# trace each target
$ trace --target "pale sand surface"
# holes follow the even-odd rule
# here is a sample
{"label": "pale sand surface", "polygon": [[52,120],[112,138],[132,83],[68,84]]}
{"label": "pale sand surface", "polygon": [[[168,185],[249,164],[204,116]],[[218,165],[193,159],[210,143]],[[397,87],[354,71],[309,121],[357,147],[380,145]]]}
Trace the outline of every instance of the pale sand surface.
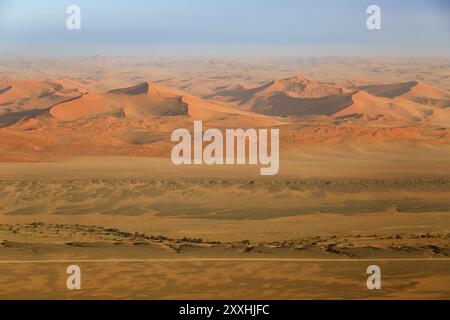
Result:
{"label": "pale sand surface", "polygon": [[[2,252],[0,279],[2,298],[87,299],[111,298],[118,299],[315,299],[319,298],[374,299],[447,299],[450,291],[448,235],[440,233],[415,234],[391,236],[370,235],[324,236],[305,237],[294,241],[256,242],[200,242],[195,239],[176,239],[123,232],[119,230],[92,226],[54,225],[35,223],[24,225],[0,225],[0,238],[12,235],[11,240],[0,243]],[[65,269],[72,264],[80,266],[82,273],[82,290],[73,292],[65,288]],[[383,272],[382,290],[368,291],[365,285],[367,265],[378,264]],[[17,243],[15,239],[25,240]]]}
{"label": "pale sand surface", "polygon": [[450,262],[435,261],[413,262],[376,262],[384,271],[381,290],[368,290],[365,283],[367,276],[365,272],[369,262],[281,262],[277,261],[249,262],[224,261],[158,262],[86,262],[78,263],[84,272],[82,290],[68,291],[65,286],[67,263],[19,264],[2,264],[0,273],[1,277],[0,283],[4,289],[0,293],[0,298],[19,299],[109,299],[275,299],[448,299],[450,292],[448,284],[450,277],[449,272]]}
{"label": "pale sand surface", "polygon": [[[430,176],[422,173],[411,179],[408,168],[396,177],[377,178],[375,170],[390,166],[391,161],[351,160],[353,165],[341,163],[325,167],[322,162],[303,161],[289,167],[292,173],[270,178],[258,176],[258,169],[251,175],[244,167],[228,171],[210,168],[187,167],[182,177],[166,158],[77,158],[66,162],[34,163],[2,163],[0,232],[2,298],[200,298],[308,299],[313,298],[448,298],[450,240],[449,210],[450,179],[438,174],[447,164],[429,166]],[[65,268],[71,264],[80,265],[83,271],[83,291],[74,293],[65,289]],[[365,270],[369,264],[379,264],[383,271],[383,290],[377,292],[367,291]],[[370,170],[360,170],[365,161]],[[424,157],[424,166],[431,163]]]}

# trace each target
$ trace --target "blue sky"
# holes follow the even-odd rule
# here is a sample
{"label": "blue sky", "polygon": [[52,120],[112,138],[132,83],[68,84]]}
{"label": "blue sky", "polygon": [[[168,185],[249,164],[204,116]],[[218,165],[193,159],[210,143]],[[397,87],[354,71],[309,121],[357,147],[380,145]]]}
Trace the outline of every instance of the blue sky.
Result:
{"label": "blue sky", "polygon": [[[402,56],[450,56],[450,5],[448,0],[250,0],[107,0],[74,0],[70,1],[40,0],[0,0],[0,53],[31,55],[73,56],[102,54],[123,55],[256,55],[263,56],[282,55],[291,56],[295,55],[320,56],[337,55]],[[382,30],[370,31],[366,28],[366,9],[371,3],[381,6]],[[81,9],[81,30],[66,30],[66,7],[71,4],[77,4]]]}

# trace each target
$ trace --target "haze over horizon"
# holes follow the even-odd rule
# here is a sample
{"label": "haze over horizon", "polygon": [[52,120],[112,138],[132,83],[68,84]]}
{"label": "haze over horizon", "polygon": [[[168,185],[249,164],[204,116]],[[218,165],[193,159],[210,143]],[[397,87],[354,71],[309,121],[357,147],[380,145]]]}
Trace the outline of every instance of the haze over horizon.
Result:
{"label": "haze over horizon", "polygon": [[[450,0],[215,0],[90,1],[84,0],[0,0],[0,299],[148,299],[285,300],[330,299],[450,299]],[[367,22],[367,8],[373,4],[381,7],[381,24]]]}
{"label": "haze over horizon", "polygon": [[[262,1],[248,0],[243,2],[232,0],[219,3],[202,0],[134,1],[130,4],[118,1],[107,1],[102,7],[87,0],[53,2],[45,0],[38,3],[27,0],[12,1],[2,0],[0,4],[0,28],[4,31],[0,36],[0,54],[63,56],[124,55],[175,56],[391,56],[450,56],[450,5],[444,0],[427,1],[423,0],[389,2],[385,0],[354,0],[342,2],[328,0],[312,1]],[[381,7],[382,30],[371,31],[366,28],[367,8],[371,3]],[[81,9],[81,30],[70,30],[66,29],[67,7],[76,3]]]}

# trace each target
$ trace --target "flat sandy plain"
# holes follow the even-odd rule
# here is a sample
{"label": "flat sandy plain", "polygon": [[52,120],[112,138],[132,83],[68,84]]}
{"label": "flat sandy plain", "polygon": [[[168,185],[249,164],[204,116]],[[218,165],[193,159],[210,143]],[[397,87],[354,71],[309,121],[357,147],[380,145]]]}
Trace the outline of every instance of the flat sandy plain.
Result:
{"label": "flat sandy plain", "polygon": [[[91,119],[61,120],[56,116],[73,117],[71,102],[60,104],[60,112],[17,117],[18,110],[27,112],[35,96],[4,103],[12,112],[1,115],[0,176],[0,298],[125,298],[265,299],[356,298],[371,299],[450,298],[450,145],[448,141],[447,102],[441,92],[423,85],[416,86],[416,94],[426,89],[431,98],[414,96],[414,106],[404,98],[372,98],[355,94],[350,108],[366,112],[366,106],[389,104],[394,111],[383,116],[368,114],[340,124],[341,116],[320,115],[316,118],[288,118],[254,112],[267,108],[263,95],[242,104],[225,99],[224,87],[236,97],[242,96],[242,87],[235,88],[236,83],[246,83],[255,89],[255,83],[301,73],[336,84],[357,78],[360,84],[369,85],[383,81],[387,74],[401,81],[418,79],[445,90],[449,88],[448,60],[431,59],[407,60],[371,59],[367,60],[315,59],[251,62],[232,60],[181,61],[112,59],[97,57],[83,61],[38,61],[30,66],[30,62],[8,56],[0,65],[1,73],[14,78],[32,78],[44,74],[51,80],[72,73],[73,81],[64,80],[63,85],[107,91],[147,79],[203,98],[201,103],[191,97],[185,98],[196,112],[180,117],[131,119],[123,115],[116,117],[97,115]],[[280,173],[274,177],[261,177],[257,166],[174,166],[167,155],[167,135],[174,127],[191,123],[193,118],[206,116],[209,126],[252,124],[282,126]],[[307,91],[300,91],[305,81],[312,88],[308,95],[335,89],[324,83],[316,84],[299,77],[275,84],[271,90],[286,89],[293,99]],[[69,291],[66,287],[66,267],[72,264],[80,265],[82,272],[82,291]],[[382,273],[382,290],[368,290],[366,268],[373,264],[380,265]],[[424,120],[404,112],[408,107],[423,111]],[[211,110],[220,100],[220,117],[211,117]],[[268,101],[274,102],[275,96],[270,91]],[[167,92],[157,86],[158,94]]]}
{"label": "flat sandy plain", "polygon": [[[0,234],[2,298],[230,298],[293,299],[316,298],[448,298],[450,239],[448,222],[450,179],[441,177],[385,178],[363,177],[357,178],[280,176],[275,179],[243,174],[208,176],[199,168],[184,176],[157,174],[171,169],[166,160],[135,159],[134,172],[126,172],[133,158],[89,159],[85,158],[61,163],[45,163],[48,172],[40,168],[34,177],[32,171],[42,164],[2,164],[3,173],[12,166],[20,170],[2,179]],[[65,289],[65,267],[77,263],[83,270],[83,290],[75,292]],[[372,264],[380,265],[383,272],[382,291],[367,291],[365,269]],[[108,165],[115,164],[114,174],[98,171],[95,164],[107,160]],[[144,161],[149,162],[154,173],[145,172]],[[128,165],[120,170],[120,163]]]}

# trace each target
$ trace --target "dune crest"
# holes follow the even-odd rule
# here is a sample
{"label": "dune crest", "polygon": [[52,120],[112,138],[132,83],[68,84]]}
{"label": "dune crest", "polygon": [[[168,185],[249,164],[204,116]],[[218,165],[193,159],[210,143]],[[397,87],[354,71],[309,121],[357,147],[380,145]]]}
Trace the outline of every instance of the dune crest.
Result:
{"label": "dune crest", "polygon": [[49,111],[50,115],[58,119],[66,121],[70,121],[102,115],[109,115],[117,113],[120,111],[120,106],[105,95],[94,93],[88,93],[76,98],[53,106]]}
{"label": "dune crest", "polygon": [[364,91],[357,91],[352,97],[352,105],[334,114],[334,117],[341,120],[357,120],[358,125],[364,124],[370,126],[389,127],[393,127],[405,125],[432,125],[449,127],[450,123],[450,114],[447,110],[432,106],[424,105],[402,98],[396,98],[392,99],[385,97],[376,96]]}
{"label": "dune crest", "polygon": [[417,103],[438,107],[450,107],[450,93],[443,89],[424,83],[416,81],[410,81],[410,82],[387,84],[380,84],[364,86],[360,86],[359,89],[370,93],[376,96],[394,99],[402,98]]}
{"label": "dune crest", "polygon": [[[157,117],[180,116],[184,116],[200,120],[215,120],[234,119],[234,125],[239,125],[239,121],[247,122],[252,121],[258,124],[268,122],[265,116],[233,108],[217,102],[209,101],[190,95],[175,89],[168,88],[158,84],[150,82],[144,82],[133,86],[111,90],[103,94],[94,93],[92,92],[81,96],[58,104],[52,107],[49,111],[50,115],[60,120],[69,121],[110,116],[116,116],[123,117],[127,119],[137,119]],[[269,122],[277,122],[273,120]]]}
{"label": "dune crest", "polygon": [[36,80],[18,80],[8,77],[4,77],[0,79],[0,105],[8,108],[0,108],[0,115],[9,112],[22,112],[34,109],[44,109],[62,101],[75,97],[80,96],[81,92],[77,89],[66,89],[60,84],[55,82]]}
{"label": "dune crest", "polygon": [[[297,76],[256,84],[227,86],[218,91],[229,90],[231,99],[236,99],[238,103],[228,102],[215,96],[209,99],[196,96],[155,82],[145,81],[100,93],[90,90],[83,84],[69,78],[49,81],[1,79],[0,98],[14,91],[19,95],[2,109],[0,116],[0,133],[3,143],[4,159],[21,159],[27,161],[34,159],[59,159],[64,156],[85,155],[168,156],[170,149],[170,132],[179,127],[192,128],[192,120],[203,120],[206,127],[225,128],[259,128],[276,126],[281,128],[281,148],[297,151],[306,145],[351,144],[367,141],[384,144],[388,140],[412,143],[439,144],[449,144],[450,109],[429,102],[444,101],[447,91],[414,81],[397,84],[373,85],[358,87],[348,80],[348,85],[315,81],[303,76]],[[428,99],[423,103],[417,102],[419,97]]]}
{"label": "dune crest", "polygon": [[216,99],[233,102],[237,102],[241,105],[250,104],[257,98],[266,98],[271,95],[282,94],[294,98],[319,98],[331,95],[337,95],[343,93],[349,92],[349,90],[341,86],[326,83],[313,80],[305,76],[298,75],[289,78],[279,79],[269,81],[262,84],[255,84],[244,86],[232,86],[224,90],[218,91],[214,97]]}
{"label": "dune crest", "polygon": [[327,83],[315,81],[308,78],[304,76],[294,76],[294,77],[278,80],[274,80],[272,85],[263,90],[264,94],[279,93],[283,93],[291,97],[296,98],[318,98],[326,96],[335,95],[340,94],[345,92],[344,88],[333,85]]}

